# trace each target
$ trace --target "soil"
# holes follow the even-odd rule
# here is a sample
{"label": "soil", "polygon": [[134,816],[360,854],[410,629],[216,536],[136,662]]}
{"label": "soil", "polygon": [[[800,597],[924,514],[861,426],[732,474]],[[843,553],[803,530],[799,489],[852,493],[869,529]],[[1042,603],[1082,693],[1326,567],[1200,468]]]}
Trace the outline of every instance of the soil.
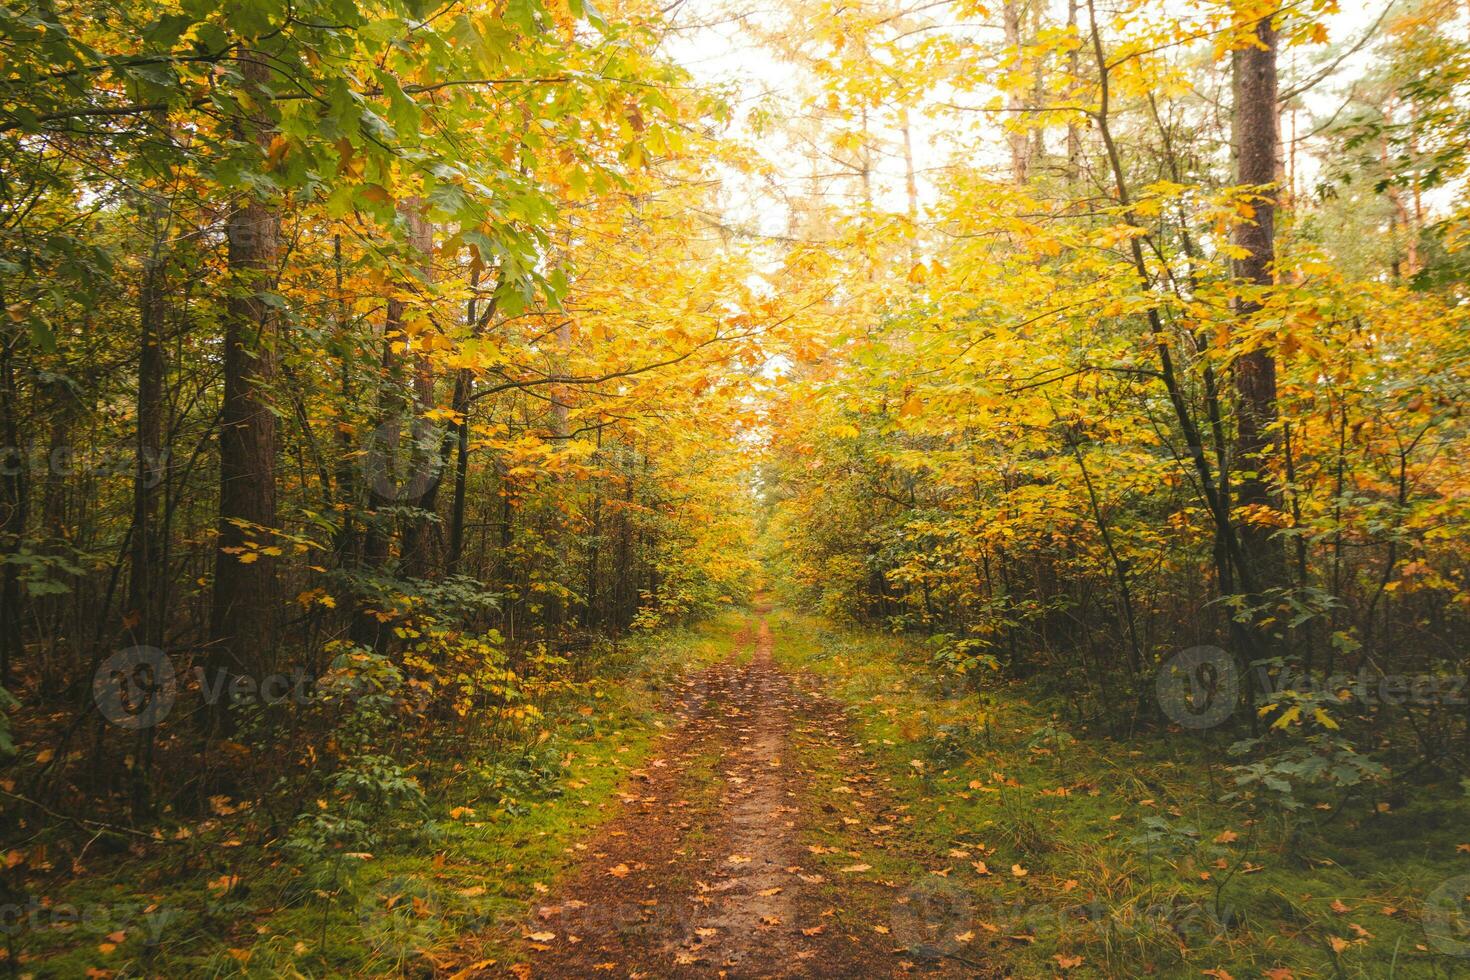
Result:
{"label": "soil", "polygon": [[[521,929],[529,960],[511,971],[524,977],[989,977],[1002,972],[964,955],[947,934],[966,928],[967,900],[950,895],[944,879],[928,879],[921,862],[914,881],[881,880],[861,856],[900,846],[883,832],[905,819],[893,810],[883,784],[850,736],[841,707],[821,693],[813,677],[788,675],[772,658],[772,634],[759,609],[743,636],[744,651],[687,679],[676,695],[677,724],[624,791],[622,813],[587,844],[581,865]],[[848,871],[817,864],[820,853],[837,854]],[[826,772],[803,763],[824,758]]]}

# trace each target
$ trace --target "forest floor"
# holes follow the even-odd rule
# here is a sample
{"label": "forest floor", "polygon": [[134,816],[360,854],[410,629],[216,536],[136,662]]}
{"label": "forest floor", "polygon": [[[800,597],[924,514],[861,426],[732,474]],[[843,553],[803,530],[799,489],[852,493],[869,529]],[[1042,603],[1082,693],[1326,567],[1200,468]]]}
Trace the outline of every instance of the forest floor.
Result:
{"label": "forest floor", "polygon": [[922,642],[877,632],[845,629],[811,616],[763,608],[730,611],[687,629],[662,631],[602,652],[541,702],[540,732],[523,743],[483,744],[448,739],[414,775],[425,787],[427,810],[380,817],[370,852],[301,858],[266,805],[222,802],[207,819],[178,817],[153,846],[95,838],[47,845],[53,876],[29,882],[22,919],[5,918],[4,952],[15,975],[42,977],[639,977],[962,976],[1372,978],[1470,976],[1470,936],[1462,919],[1433,912],[1434,899],[1470,891],[1470,807],[1458,784],[1371,787],[1330,809],[1283,813],[1220,803],[1233,784],[1231,745],[1240,732],[1140,732],[1120,737],[1086,729],[1071,695],[1043,677],[953,684],[938,679]]}
{"label": "forest floor", "polygon": [[[774,977],[899,975],[915,971],[943,976],[990,974],[990,968],[955,951],[957,928],[930,890],[884,876],[869,861],[874,853],[900,850],[891,833],[906,815],[874,763],[854,741],[846,716],[809,676],[787,674],[772,659],[772,634],[763,609],[758,609],[738,635],[735,656],[684,678],[676,705],[677,726],[658,746],[621,797],[626,810],[587,845],[587,857],[551,901],[538,907],[523,933],[532,955],[524,974],[551,977],[608,975]],[[911,872],[923,878],[940,858],[909,853]]]}

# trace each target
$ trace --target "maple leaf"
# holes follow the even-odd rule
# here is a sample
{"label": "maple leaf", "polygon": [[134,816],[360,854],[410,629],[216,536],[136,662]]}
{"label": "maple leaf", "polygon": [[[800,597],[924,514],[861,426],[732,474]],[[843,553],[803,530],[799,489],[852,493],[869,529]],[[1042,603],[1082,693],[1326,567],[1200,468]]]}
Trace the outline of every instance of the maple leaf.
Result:
{"label": "maple leaf", "polygon": [[1082,956],[1068,956],[1061,954],[1055,954],[1053,958],[1057,963],[1060,969],[1064,970],[1069,970],[1074,969],[1082,964],[1084,960]]}
{"label": "maple leaf", "polygon": [[629,868],[625,863],[620,863],[607,869],[607,874],[618,879],[626,878],[630,872]]}

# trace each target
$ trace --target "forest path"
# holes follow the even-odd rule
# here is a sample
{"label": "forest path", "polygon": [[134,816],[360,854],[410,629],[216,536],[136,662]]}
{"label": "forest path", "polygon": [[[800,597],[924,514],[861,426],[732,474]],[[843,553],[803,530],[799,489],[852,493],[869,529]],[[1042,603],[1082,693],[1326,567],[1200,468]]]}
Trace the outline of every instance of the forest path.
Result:
{"label": "forest path", "polygon": [[623,813],[585,845],[584,860],[550,902],[534,908],[521,933],[529,959],[511,970],[520,977],[855,977],[988,975],[983,966],[934,951],[955,924],[943,902],[935,904],[926,884],[879,879],[863,855],[896,846],[885,835],[900,818],[866,758],[848,735],[846,717],[807,674],[791,675],[775,662],[767,610],[757,608],[741,629],[733,656],[685,679],[676,704],[678,723],[622,791]]}

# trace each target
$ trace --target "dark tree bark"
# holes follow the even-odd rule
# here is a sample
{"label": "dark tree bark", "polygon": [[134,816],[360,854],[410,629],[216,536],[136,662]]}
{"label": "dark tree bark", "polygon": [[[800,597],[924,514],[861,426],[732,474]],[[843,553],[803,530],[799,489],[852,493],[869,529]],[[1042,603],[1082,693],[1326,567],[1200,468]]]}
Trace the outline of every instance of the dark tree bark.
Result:
{"label": "dark tree bark", "polygon": [[[276,571],[274,558],[261,553],[251,562],[242,561],[239,549],[271,544],[268,538],[276,524],[275,421],[268,399],[275,372],[274,342],[277,325],[274,307],[266,299],[273,284],[279,244],[279,215],[274,205],[250,194],[239,201],[227,224],[229,268],[233,282],[224,322],[224,393],[218,432],[220,467],[220,507],[207,669],[212,679],[222,670],[233,676],[259,671],[270,663],[275,644]],[[248,115],[236,120],[238,136],[266,149],[272,129],[265,115]],[[268,78],[268,68],[261,58],[246,52],[241,65],[248,88],[262,87]],[[210,713],[212,730],[228,731],[227,697],[214,700]]]}
{"label": "dark tree bark", "polygon": [[[1237,183],[1265,188],[1253,201],[1254,219],[1237,225],[1233,242],[1247,253],[1237,261],[1236,275],[1250,287],[1269,287],[1273,280],[1278,137],[1277,78],[1277,33],[1270,14],[1253,25],[1252,42],[1233,53],[1234,106],[1233,141]],[[1272,351],[1264,348],[1251,351],[1237,360],[1234,371],[1237,405],[1236,501],[1244,508],[1277,508],[1278,502],[1267,478],[1277,416],[1276,362]],[[1259,590],[1283,583],[1284,551],[1271,537],[1273,527],[1246,515],[1240,526],[1241,545]],[[1260,303],[1253,297],[1239,303],[1239,314],[1245,319],[1259,311]]]}
{"label": "dark tree bark", "polygon": [[139,343],[136,454],[134,465],[133,512],[129,583],[125,629],[134,644],[159,646],[163,633],[161,592],[165,587],[165,577],[159,567],[160,553],[156,523],[157,503],[163,472],[162,450],[165,365],[161,337],[166,310],[165,299],[164,264],[155,227],[155,243],[144,267],[139,300]]}
{"label": "dark tree bark", "polygon": [[[29,484],[26,460],[26,448],[21,443],[18,418],[19,395],[14,364],[15,349],[22,341],[20,331],[9,331],[0,342],[0,430],[4,439],[4,457],[0,475],[0,506],[4,507],[0,519],[0,553],[6,553],[19,548],[26,529],[29,506]],[[17,565],[7,562],[0,571],[0,685],[10,685],[13,667],[23,654],[22,611],[22,593]]]}

